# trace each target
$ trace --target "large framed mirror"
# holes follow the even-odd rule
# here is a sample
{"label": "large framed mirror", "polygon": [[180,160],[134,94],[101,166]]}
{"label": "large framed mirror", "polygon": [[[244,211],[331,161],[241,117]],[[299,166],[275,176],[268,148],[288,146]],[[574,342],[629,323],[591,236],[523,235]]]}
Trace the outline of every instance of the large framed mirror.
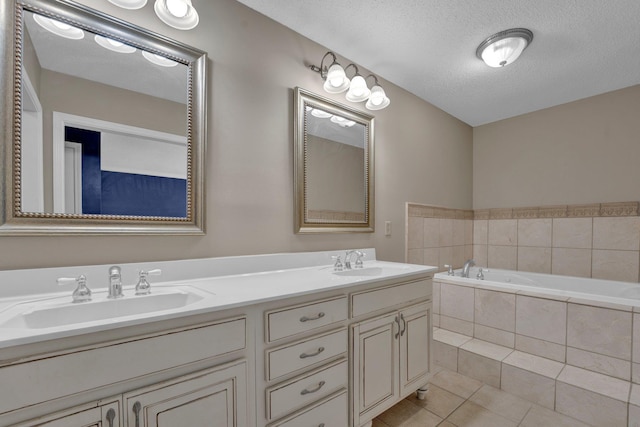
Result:
{"label": "large framed mirror", "polygon": [[202,51],[69,0],[8,0],[0,4],[0,28],[5,37],[0,48],[0,93],[2,100],[0,155],[3,171],[0,180],[0,235],[81,234],[204,234],[204,159],[206,140],[206,84],[207,54]]}
{"label": "large framed mirror", "polygon": [[301,88],[295,88],[294,150],[294,166],[295,232],[303,233],[374,232],[374,118],[367,114],[314,94]]}

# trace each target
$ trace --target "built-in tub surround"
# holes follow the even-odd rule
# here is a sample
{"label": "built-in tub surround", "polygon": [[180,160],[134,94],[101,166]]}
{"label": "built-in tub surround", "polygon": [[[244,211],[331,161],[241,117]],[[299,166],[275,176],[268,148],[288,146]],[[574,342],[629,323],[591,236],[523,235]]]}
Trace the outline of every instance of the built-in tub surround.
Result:
{"label": "built-in tub surround", "polygon": [[476,280],[477,268],[473,268],[468,279],[443,273],[437,274],[434,279],[434,323],[438,329],[434,333],[435,362],[447,368],[475,378],[544,406],[594,425],[626,426],[638,421],[638,393],[640,381],[640,285],[627,283],[500,270],[484,272],[485,280]]}
{"label": "built-in tub surround", "polygon": [[[453,264],[455,268],[460,268],[466,259],[473,258],[478,266],[567,276],[590,277],[600,279],[633,282],[640,282],[640,211],[638,202],[623,202],[598,204],[489,209],[470,211],[447,209],[415,204],[408,204],[406,249],[407,262],[429,265],[438,265],[440,271],[445,271],[444,264]],[[464,226],[464,247],[460,237]]]}
{"label": "built-in tub surround", "polygon": [[473,252],[473,210],[449,209],[412,203],[406,203],[406,259],[407,263],[438,266],[439,271],[447,270],[445,265],[451,265],[455,268],[461,268],[467,259],[472,258]]}
{"label": "built-in tub surround", "polygon": [[479,265],[505,269],[623,281],[638,282],[640,273],[640,221],[638,202],[556,206],[522,208],[478,210],[474,211],[473,257]]}

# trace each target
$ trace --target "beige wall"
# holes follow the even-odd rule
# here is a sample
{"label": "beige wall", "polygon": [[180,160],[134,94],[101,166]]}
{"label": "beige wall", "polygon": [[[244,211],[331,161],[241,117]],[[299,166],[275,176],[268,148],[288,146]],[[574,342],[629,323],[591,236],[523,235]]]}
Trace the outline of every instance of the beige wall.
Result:
{"label": "beige wall", "polygon": [[327,210],[339,212],[356,212],[365,213],[365,168],[364,149],[346,144],[322,138],[312,135],[307,135],[306,178],[307,210]]}
{"label": "beige wall", "polygon": [[[464,209],[472,207],[472,128],[399,88],[380,80],[392,101],[389,108],[375,113],[376,163],[376,233],[370,234],[295,235],[293,231],[293,88],[299,86],[323,95],[321,78],[306,67],[311,63],[318,64],[327,49],[256,13],[233,0],[205,1],[197,3],[201,24],[193,31],[173,30],[160,22],[153,12],[153,1],[139,11],[127,11],[102,0],[81,0],[85,4],[209,52],[207,180],[206,215],[207,235],[199,237],[166,236],[1,237],[0,242],[0,269],[177,259],[295,251],[309,251],[359,247],[375,247],[380,259],[403,261],[405,205],[407,201]],[[393,236],[384,237],[384,223],[387,219],[393,223]],[[339,94],[334,100],[347,103]],[[349,104],[361,109],[363,104]]]}
{"label": "beige wall", "polygon": [[473,209],[617,202],[640,200],[640,139],[640,85],[631,87],[474,128],[473,133]]}

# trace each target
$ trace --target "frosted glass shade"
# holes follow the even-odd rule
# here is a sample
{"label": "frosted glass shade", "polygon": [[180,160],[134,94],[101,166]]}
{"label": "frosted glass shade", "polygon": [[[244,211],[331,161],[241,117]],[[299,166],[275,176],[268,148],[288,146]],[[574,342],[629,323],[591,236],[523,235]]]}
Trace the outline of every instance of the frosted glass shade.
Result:
{"label": "frosted glass shade", "polygon": [[156,0],[154,7],[157,16],[166,24],[174,28],[182,30],[189,30],[195,28],[198,24],[199,20],[199,16],[196,10],[192,5],[191,0]]}
{"label": "frosted glass shade", "polygon": [[348,101],[353,102],[361,102],[366,100],[370,96],[371,92],[367,86],[365,79],[361,76],[356,74],[351,81],[350,85],[349,90],[345,96]]}
{"label": "frosted glass shade", "polygon": [[331,93],[340,93],[345,91],[349,88],[350,82],[345,73],[344,69],[337,63],[333,63],[330,67],[327,73],[326,79],[323,87],[326,92]]}
{"label": "frosted glass shade", "polygon": [[370,110],[380,110],[387,107],[390,103],[390,99],[386,95],[384,90],[381,86],[377,85],[371,89],[371,94],[365,105],[366,108]]}
{"label": "frosted glass shade", "polygon": [[139,9],[145,6],[147,2],[147,0],[108,0],[109,2],[122,8],[132,10]]}
{"label": "frosted glass shade", "polygon": [[533,39],[533,34],[530,30],[523,28],[514,28],[497,33],[491,36],[481,43],[476,52],[477,57],[483,60],[488,66],[496,68],[503,67],[512,63],[518,58]]}

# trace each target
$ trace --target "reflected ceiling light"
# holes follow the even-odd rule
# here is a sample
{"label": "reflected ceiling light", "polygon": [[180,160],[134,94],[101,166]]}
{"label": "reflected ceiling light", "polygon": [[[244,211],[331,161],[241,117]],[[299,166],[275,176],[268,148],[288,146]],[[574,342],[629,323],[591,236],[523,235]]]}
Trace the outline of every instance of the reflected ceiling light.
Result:
{"label": "reflected ceiling light", "polygon": [[165,57],[145,51],[142,51],[142,55],[149,61],[156,65],[164,67],[173,67],[178,65],[178,63]]}
{"label": "reflected ceiling light", "polygon": [[[309,68],[313,71],[319,73],[324,81],[323,87],[326,92],[334,94],[343,92],[348,90],[345,96],[348,101],[355,102],[360,102],[367,101],[366,108],[372,110],[378,110],[386,107],[391,103],[374,75],[369,75],[375,78],[375,85],[371,90],[367,87],[366,80],[359,73],[358,67],[354,64],[350,64],[344,68],[337,62],[336,55],[330,51],[323,56],[320,66],[310,65]],[[346,72],[351,66],[355,69],[355,75],[351,80],[347,77]],[[328,67],[324,64],[325,60],[329,55],[332,59],[332,64]],[[366,101],[372,96],[372,100]]]}
{"label": "reflected ceiling light", "polygon": [[136,51],[136,48],[132,47],[123,43],[100,35],[95,35],[94,39],[96,43],[105,48],[112,51],[120,53],[132,53]]}
{"label": "reflected ceiling light", "polygon": [[366,78],[373,77],[375,82],[375,83],[371,90],[371,94],[366,102],[365,107],[370,110],[378,110],[386,108],[390,103],[390,99],[386,95],[384,89],[380,86],[378,82],[377,77],[371,74]]}
{"label": "reflected ceiling light", "polygon": [[352,127],[356,123],[353,121],[340,116],[335,116],[331,117],[330,121],[342,127]]}
{"label": "reflected ceiling light", "polygon": [[43,28],[50,32],[62,37],[75,40],[79,40],[84,38],[84,34],[83,30],[60,21],[49,18],[38,14],[33,15],[35,21]]}
{"label": "reflected ceiling light", "polygon": [[317,109],[312,109],[311,112],[312,115],[318,118],[328,118],[332,117],[332,114],[327,112],[323,110]]}
{"label": "reflected ceiling light", "polygon": [[182,30],[188,30],[194,28],[198,25],[199,19],[198,13],[192,4],[191,0],[155,0],[154,9],[158,17],[166,24],[174,28]]}
{"label": "reflected ceiling light", "polygon": [[145,6],[147,2],[147,0],[107,0],[111,3],[122,8],[132,10],[139,9]]}
{"label": "reflected ceiling light", "polygon": [[523,28],[514,28],[497,33],[489,37],[479,45],[476,52],[476,56],[484,61],[489,67],[503,67],[517,60],[525,48],[530,44],[533,39],[533,34],[530,30]]}

